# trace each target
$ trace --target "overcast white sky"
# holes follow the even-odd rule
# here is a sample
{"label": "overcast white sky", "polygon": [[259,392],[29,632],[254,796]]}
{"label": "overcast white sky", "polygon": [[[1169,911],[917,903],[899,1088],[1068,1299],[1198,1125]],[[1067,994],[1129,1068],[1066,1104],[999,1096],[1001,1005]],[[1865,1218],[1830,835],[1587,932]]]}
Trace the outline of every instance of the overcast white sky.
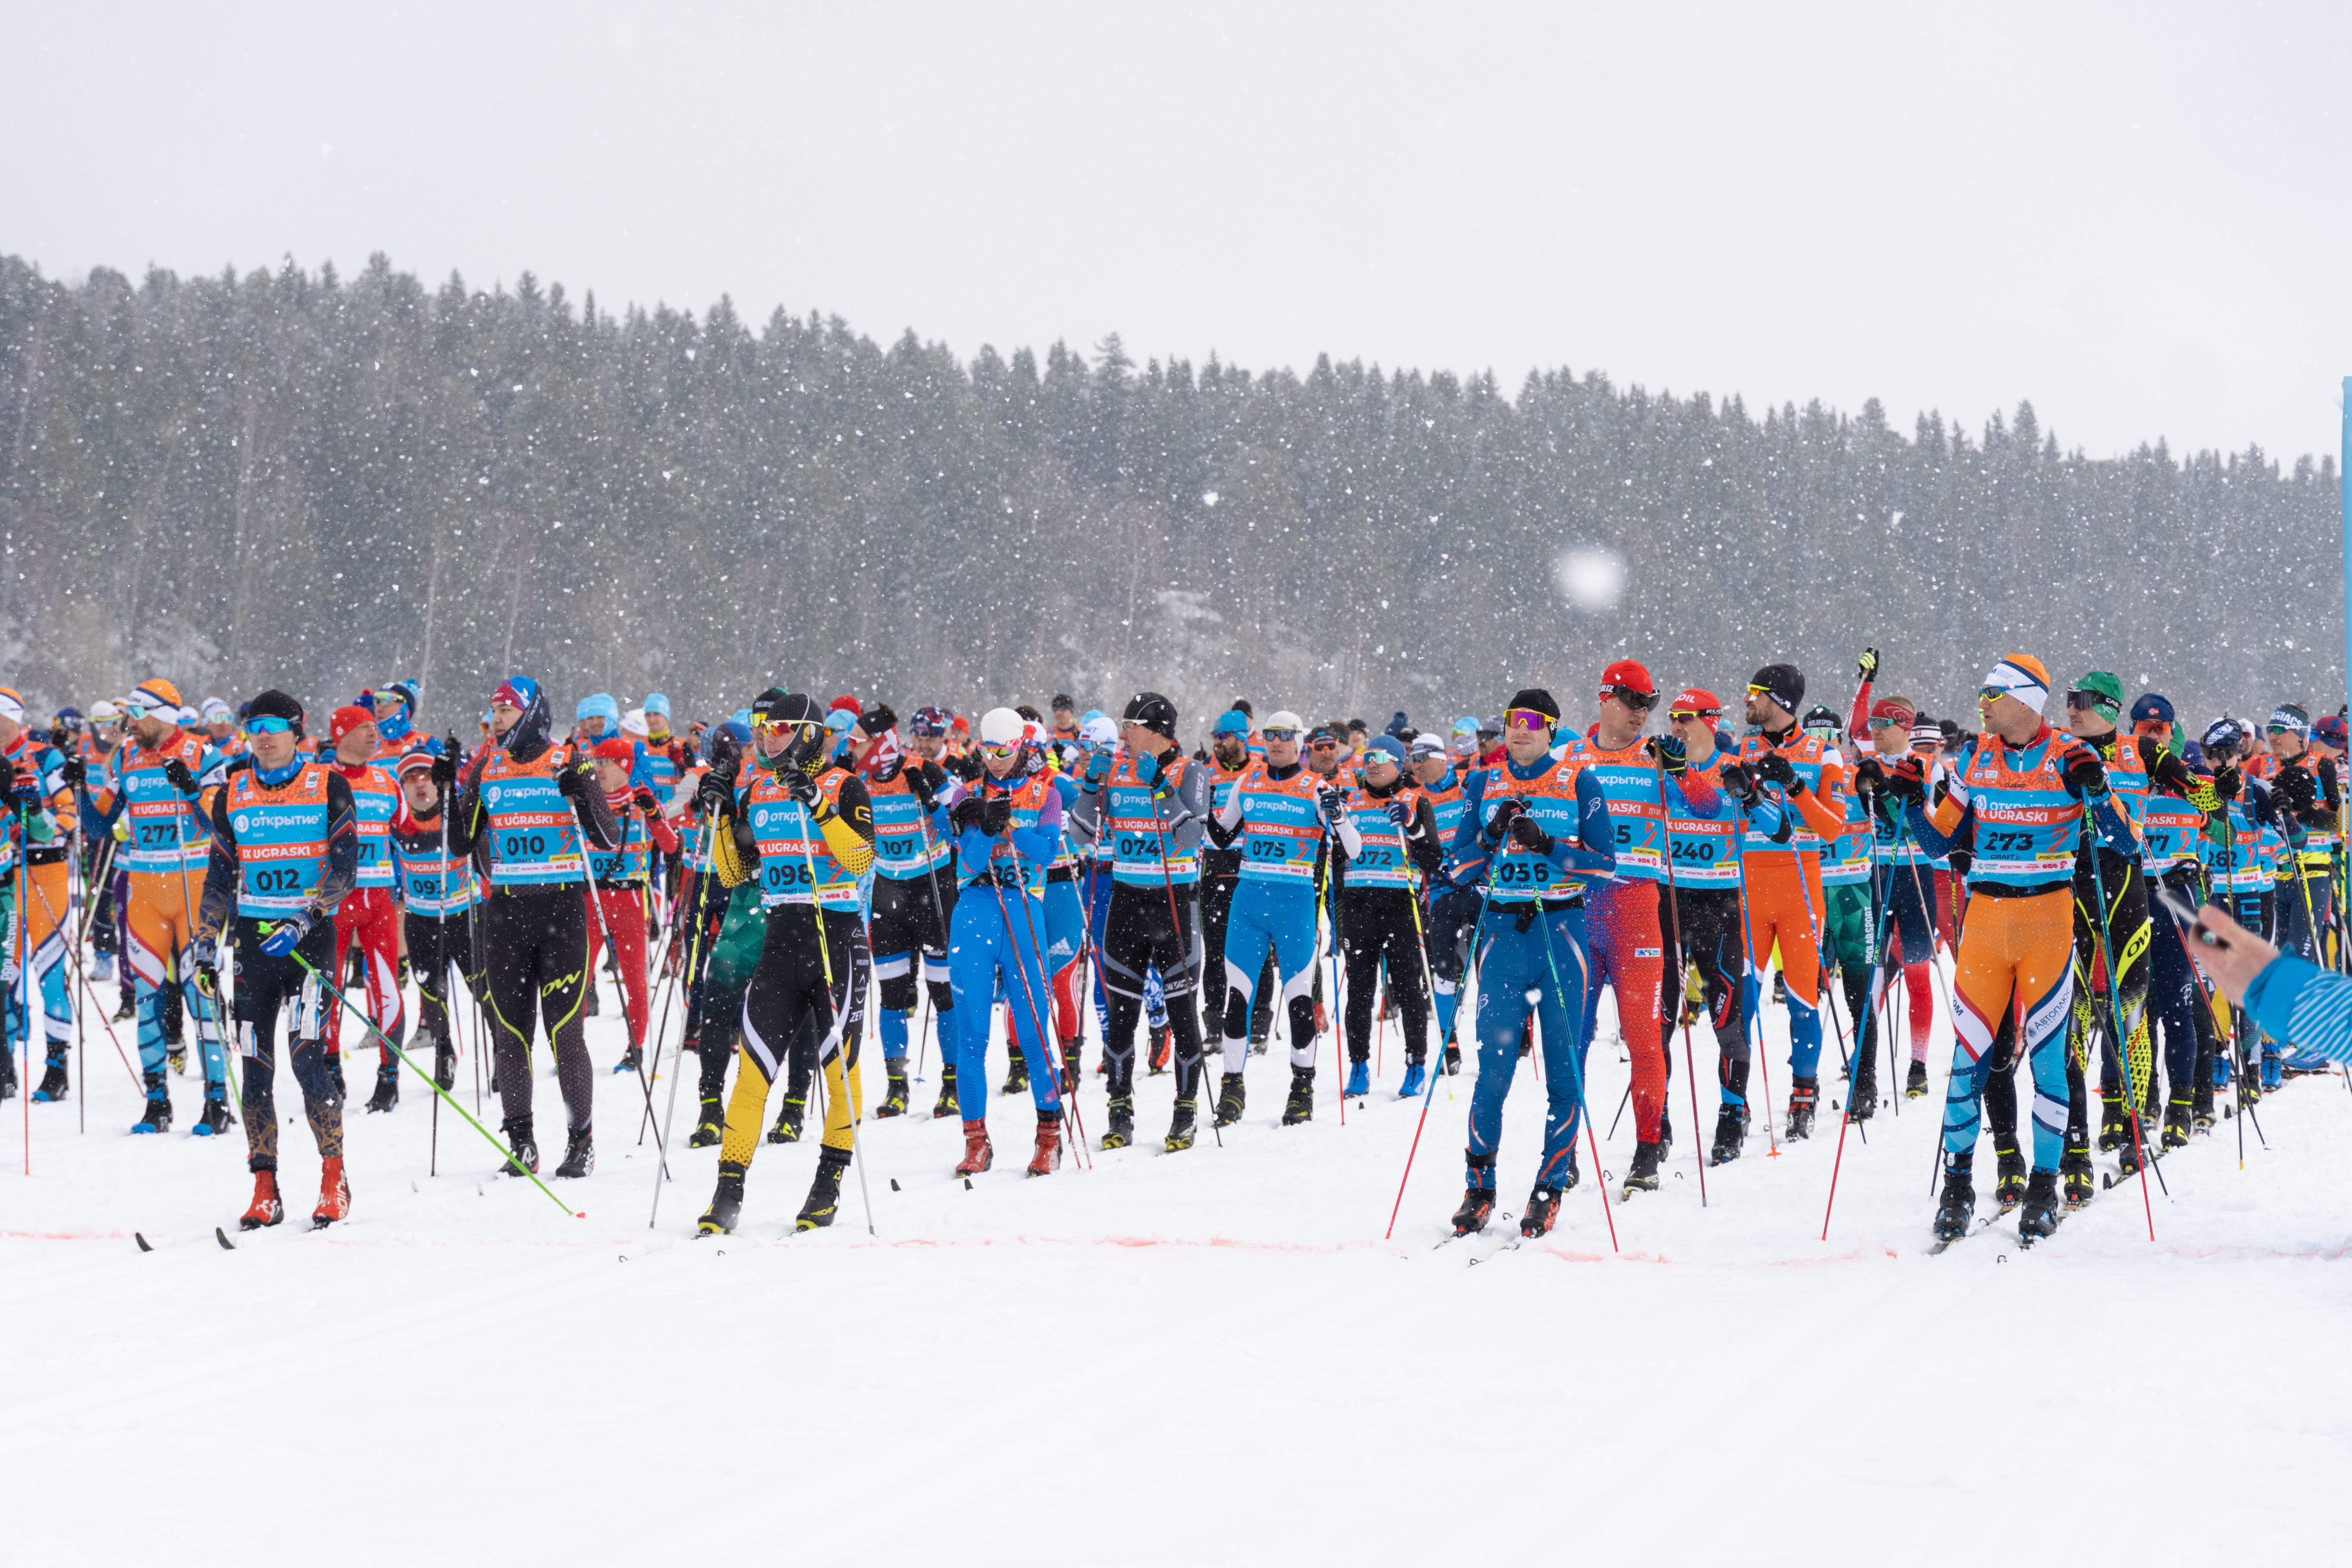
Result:
{"label": "overcast white sky", "polygon": [[2352,371],[2352,5],[38,5],[5,0],[8,89],[0,95],[0,246],[66,278],[96,265],[198,272],[297,261],[355,268],[377,249],[431,280],[510,281],[525,268],[601,300],[833,310],[885,342],[908,327],[962,353],[1123,333],[1131,353],[1307,367],[1316,354],[1501,375],[1562,364],[1657,389],[1857,405],[1876,395],[1901,426],[1929,406],[1975,425],[2028,397],[2063,443],[2103,457],[2147,438],[2292,455],[2336,449],[2339,378]]}

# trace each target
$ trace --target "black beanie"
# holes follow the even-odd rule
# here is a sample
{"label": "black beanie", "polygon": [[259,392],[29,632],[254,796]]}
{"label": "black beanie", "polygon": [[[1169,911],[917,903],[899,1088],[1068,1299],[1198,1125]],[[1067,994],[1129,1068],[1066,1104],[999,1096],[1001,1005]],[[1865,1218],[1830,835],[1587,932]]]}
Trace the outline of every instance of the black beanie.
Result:
{"label": "black beanie", "polygon": [[1523,709],[1532,710],[1546,715],[1552,725],[1556,726],[1560,717],[1560,709],[1549,691],[1539,689],[1524,689],[1517,692],[1507,706],[1507,715],[1509,710]]}
{"label": "black beanie", "polygon": [[1792,715],[1797,713],[1805,693],[1804,675],[1792,665],[1776,663],[1768,665],[1758,670],[1751,679],[1750,685],[1761,688],[1779,705]]}
{"label": "black beanie", "polygon": [[246,718],[279,718],[289,721],[293,734],[299,739],[305,735],[304,711],[299,703],[289,695],[275,689],[269,689],[257,695],[245,706]]}

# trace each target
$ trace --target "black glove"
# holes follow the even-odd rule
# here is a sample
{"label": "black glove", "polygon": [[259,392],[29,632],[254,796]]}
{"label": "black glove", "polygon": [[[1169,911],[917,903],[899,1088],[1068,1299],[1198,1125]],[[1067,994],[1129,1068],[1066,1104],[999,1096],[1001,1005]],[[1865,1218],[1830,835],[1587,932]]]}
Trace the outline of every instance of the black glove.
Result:
{"label": "black glove", "polygon": [[1884,771],[1884,783],[1886,793],[1896,799],[1924,802],[1926,797],[1925,764],[1917,756],[1906,756],[1892,768]]}
{"label": "black glove", "polygon": [[1517,846],[1538,855],[1549,856],[1556,841],[1535,819],[1523,812],[1514,816],[1511,825],[1511,837]]}
{"label": "black glove", "polygon": [[945,784],[945,774],[938,769],[936,763],[925,763],[919,765],[908,765],[904,770],[908,787],[917,798],[923,814],[928,815],[936,809],[936,794]]}
{"label": "black glove", "polygon": [[956,801],[949,811],[950,828],[959,836],[980,826],[983,813],[983,804],[978,796],[968,795]]}
{"label": "black glove", "polygon": [[198,792],[194,776],[182,759],[174,757],[165,761],[163,769],[164,776],[173,788],[184,795],[193,795]]}
{"label": "black glove", "polygon": [[731,771],[714,768],[706,771],[697,787],[696,797],[698,808],[705,814],[715,817],[728,815],[734,809],[734,775]]}
{"label": "black glove", "polygon": [[1668,777],[1679,780],[1686,772],[1686,745],[1680,738],[1673,736],[1652,737],[1646,743],[1646,749]]}
{"label": "black glove", "polygon": [[977,784],[981,778],[983,771],[982,763],[975,752],[968,752],[951,761],[952,770],[967,784]]}
{"label": "black glove", "polygon": [[648,814],[656,813],[659,809],[659,803],[650,788],[639,787],[632,797],[632,802],[636,808]]}
{"label": "black glove", "polygon": [[1874,680],[1880,663],[1879,651],[1874,647],[1865,647],[1857,663],[1857,682],[1868,683]]}
{"label": "black glove", "polygon": [[1755,778],[1747,766],[1738,762],[1729,762],[1723,766],[1719,778],[1720,787],[1742,805],[1752,804],[1758,792]]}
{"label": "black glove", "polygon": [[1391,824],[1402,829],[1408,826],[1413,816],[1412,810],[1403,800],[1392,798],[1386,806],[1386,814]]}
{"label": "black glove", "polygon": [[2289,811],[2298,815],[2315,810],[2316,804],[2316,794],[2313,778],[2299,763],[2289,763],[2279,770],[2273,782],[2273,792],[2280,796]]}
{"label": "black glove", "polygon": [[1008,795],[997,795],[985,798],[980,815],[980,826],[984,835],[992,837],[1002,836],[1009,826],[1012,816],[1012,802]]}
{"label": "black glove", "polygon": [[1874,756],[1863,758],[1856,763],[1853,773],[1856,788],[1874,791],[1884,787],[1885,775],[1884,765]]}
{"label": "black glove", "polygon": [[16,784],[16,768],[13,759],[0,754],[0,797],[14,795]]}
{"label": "black glove", "polygon": [[589,784],[589,764],[582,761],[565,768],[558,775],[557,784],[559,792],[568,799],[577,802],[585,795]]}
{"label": "black glove", "polygon": [[2242,787],[2242,776],[2237,767],[2226,764],[2216,771],[2213,776],[2214,794],[2221,800],[2228,801],[2239,798]]}
{"label": "black glove", "polygon": [[2086,750],[2069,763],[2064,773],[2064,780],[2069,792],[2084,800],[2097,800],[2107,793],[2108,784],[2104,765],[2096,756]]}
{"label": "black glove", "polygon": [[814,777],[803,768],[788,766],[782,770],[779,780],[794,801],[805,807],[814,807],[820,794]]}
{"label": "black glove", "polygon": [[50,746],[62,753],[69,751],[70,737],[66,728],[61,723],[54,726],[47,737]]}
{"label": "black glove", "polygon": [[1525,812],[1523,801],[1514,796],[1506,798],[1496,805],[1492,816],[1482,830],[1482,839],[1488,848],[1497,847],[1509,831],[1515,819]]}
{"label": "black glove", "polygon": [[1345,819],[1346,814],[1342,795],[1337,789],[1325,785],[1318,790],[1318,805],[1325,822],[1336,830]]}
{"label": "black glove", "polygon": [[1801,777],[1781,753],[1776,750],[1768,750],[1754,768],[1759,779],[1792,793],[1802,787]]}
{"label": "black glove", "polygon": [[430,773],[435,783],[446,793],[455,784],[457,775],[457,762],[455,746],[451,744],[446,746],[442,753],[435,757],[430,766]]}
{"label": "black glove", "polygon": [[79,788],[84,784],[87,776],[87,766],[81,758],[68,755],[62,765],[61,775],[64,784],[68,787]]}

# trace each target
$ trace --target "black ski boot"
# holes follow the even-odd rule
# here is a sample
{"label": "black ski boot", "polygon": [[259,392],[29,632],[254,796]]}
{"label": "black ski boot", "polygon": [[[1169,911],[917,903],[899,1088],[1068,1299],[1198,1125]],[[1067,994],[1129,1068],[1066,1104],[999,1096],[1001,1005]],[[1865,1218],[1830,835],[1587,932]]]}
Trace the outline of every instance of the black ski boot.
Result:
{"label": "black ski boot", "polygon": [[633,1045],[625,1049],[622,1058],[615,1063],[613,1071],[615,1076],[631,1073],[643,1073],[644,1062],[642,1048]]}
{"label": "black ski boot", "polygon": [[1741,1155],[1748,1122],[1748,1109],[1746,1104],[1727,1103],[1721,1104],[1710,1152],[1710,1163],[1720,1166],[1737,1159]]}
{"label": "black ski boot", "polygon": [[1792,1142],[1809,1139],[1813,1125],[1818,1099],[1818,1079],[1799,1078],[1792,1079],[1789,1099],[1786,1140]]}
{"label": "black ski boot", "polygon": [[1196,1132],[1196,1102],[1192,1097],[1180,1097],[1175,1100],[1171,1127],[1165,1141],[1165,1150],[1170,1152],[1182,1152],[1193,1147]]}
{"label": "black ski boot", "polygon": [[743,1196],[744,1173],[742,1167],[722,1163],[711,1204],[698,1223],[698,1236],[722,1236],[733,1233],[738,1222]]}
{"label": "black ski boot", "polygon": [[2068,1147],[2062,1155],[2059,1170],[2063,1190],[2064,1206],[2070,1211],[2082,1207],[2095,1196],[2094,1167],[2089,1150],[2078,1147]]}
{"label": "black ski boot", "polygon": [[1874,1054],[1861,1058],[1849,1088],[1846,1119],[1851,1122],[1863,1123],[1870,1120],[1879,1106],[1874,1063]]}
{"label": "black ski boot", "polygon": [[175,1076],[185,1076],[187,1061],[184,1039],[173,1038],[166,1041],[166,1061],[169,1071]]}
{"label": "black ski boot", "polygon": [[531,1116],[524,1115],[508,1120],[501,1127],[507,1136],[509,1153],[507,1173],[519,1177],[527,1174],[536,1174],[539,1168],[539,1152],[535,1141]]}
{"label": "black ski boot", "polygon": [[1483,1231],[1493,1214],[1495,1194],[1491,1189],[1470,1187],[1465,1189],[1464,1200],[1451,1220],[1456,1237]]}
{"label": "black ski boot", "polygon": [[1789,997],[1784,975],[1777,970],[1773,974],[1772,1000],[1775,1005],[1786,1008]]}
{"label": "black ski boot", "polygon": [[2004,1214],[2016,1207],[2024,1196],[2027,1173],[2026,1163],[2021,1152],[2013,1147],[2005,1149],[1996,1144],[1997,1162],[1995,1196],[1998,1213]]}
{"label": "black ski boot", "polygon": [[2054,1172],[2034,1171],[2028,1184],[2019,1222],[2020,1240],[2026,1245],[2052,1234],[2057,1227],[2060,1219],[2057,1175]]}
{"label": "black ski boot", "polygon": [[688,1147],[695,1148],[717,1146],[721,1141],[724,1128],[724,1109],[718,1095],[702,1096],[697,1124],[688,1140]]}
{"label": "black ski boot", "polygon": [[14,1063],[13,1052],[4,1047],[0,1047],[0,1103],[15,1098],[18,1086],[17,1078]]}
{"label": "black ski boot", "polygon": [[1292,1080],[1281,1121],[1283,1126],[1293,1126],[1311,1121],[1313,1109],[1315,1068],[1294,1068]]}
{"label": "black ski boot", "polygon": [[2200,1074],[2191,1090],[2191,1129],[2196,1135],[2210,1133],[2216,1120],[2210,1074]]}
{"label": "black ski boot", "polygon": [[1623,1184],[1623,1194],[1629,1197],[1637,1191],[1656,1191],[1660,1184],[1659,1171],[1664,1157],[1664,1142],[1638,1142],[1633,1158]]}
{"label": "black ski boot", "polygon": [[1444,1047],[1443,1058],[1443,1070],[1445,1076],[1456,1076],[1460,1073],[1462,1065],[1462,1054],[1458,1045],[1449,1041]]}
{"label": "black ski boot", "polygon": [[1245,1074],[1238,1072],[1221,1074],[1220,1093],[1214,1115],[1214,1126],[1220,1129],[1236,1124],[1244,1113],[1245,1103]]}
{"label": "black ski boot", "polygon": [[226,1106],[226,1086],[221,1085],[207,1085],[203,1112],[197,1123],[191,1128],[192,1135],[210,1137],[223,1134],[236,1123]]}
{"label": "black ski boot", "polygon": [[456,1053],[454,1046],[449,1040],[436,1041],[436,1061],[433,1081],[441,1089],[446,1092],[454,1089],[456,1082]]}
{"label": "black ski boot", "polygon": [[147,1099],[142,1119],[131,1130],[134,1134],[161,1134],[169,1131],[173,1120],[173,1111],[163,1075],[158,1071],[142,1075]]}
{"label": "black ski boot", "polygon": [[795,1220],[795,1231],[804,1231],[826,1227],[832,1224],[839,1206],[843,1173],[850,1163],[850,1152],[827,1147],[821,1150],[810,1191]]}
{"label": "black ski boot", "polygon": [[1973,1217],[1975,1196],[1972,1182],[1973,1150],[1965,1153],[1947,1154],[1941,1195],[1933,1225],[1934,1236],[1946,1241],[1966,1236]]}
{"label": "black ski boot", "polygon": [[1929,1087],[1926,1062],[1914,1060],[1910,1063],[1906,1074],[1905,1094],[1906,1099],[1916,1099],[1928,1094]]}
{"label": "black ski boot", "polygon": [[1028,1090],[1030,1082],[1030,1073],[1025,1055],[1018,1045],[1011,1045],[1008,1072],[1000,1093],[1007,1097]]}
{"label": "black ski boot", "polygon": [[1540,1184],[1532,1189],[1520,1220],[1520,1233],[1523,1237],[1536,1237],[1549,1233],[1557,1222],[1562,1190],[1551,1186]]}
{"label": "black ski boot", "polygon": [[44,1075],[32,1098],[36,1103],[47,1103],[62,1101],[67,1099],[68,1087],[67,1067],[62,1058],[54,1058],[47,1064]]}
{"label": "black ski boot", "polygon": [[2191,1137],[2193,1124],[2191,1101],[2185,1096],[2175,1095],[2168,1101],[2161,1135],[2161,1148],[2168,1152],[2186,1145]]}
{"label": "black ski boot", "polygon": [[1171,1051],[1171,1030],[1170,1026],[1164,1024],[1151,1028],[1148,1071],[1148,1076],[1164,1075],[1169,1071]]}
{"label": "black ski boot", "polygon": [[2113,1152],[2130,1141],[2131,1134],[2120,1097],[2111,1091],[2103,1090],[2101,1123],[2096,1146],[2101,1152]]}
{"label": "black ski boot", "polygon": [[1107,1105],[1107,1129],[1100,1139],[1100,1147],[1105,1150],[1115,1150],[1129,1147],[1133,1141],[1133,1107],[1131,1094],[1115,1093],[1109,1097]]}
{"label": "black ski boot", "polygon": [[1060,1058],[1062,1065],[1059,1085],[1059,1096],[1066,1100],[1076,1097],[1082,1068],[1083,1046],[1082,1037],[1064,1037],[1059,1040]]}
{"label": "black ski boot", "polygon": [[373,1091],[364,1109],[369,1113],[388,1112],[396,1109],[399,1098],[399,1090],[396,1063],[381,1065]]}
{"label": "black ski boot", "polygon": [[2118,1161],[2118,1181],[2137,1173],[2143,1163],[2142,1149],[2127,1127],[2125,1138],[2116,1151]]}
{"label": "black ski boot", "polygon": [[765,1137],[770,1144],[790,1144],[801,1140],[805,1111],[805,1099],[787,1093],[782,1100],[777,1119]]}
{"label": "black ski boot", "polygon": [[553,1173],[558,1179],[576,1179],[587,1177],[594,1169],[594,1152],[592,1128],[583,1127],[569,1130],[564,1158]]}
{"label": "black ski boot", "polygon": [[957,1068],[952,1065],[943,1065],[940,1092],[932,1110],[932,1119],[960,1118],[957,1087]]}
{"label": "black ski boot", "polygon": [[901,1058],[886,1060],[887,1087],[885,1095],[873,1112],[877,1120],[904,1116],[908,1110],[909,1087],[905,1060]]}

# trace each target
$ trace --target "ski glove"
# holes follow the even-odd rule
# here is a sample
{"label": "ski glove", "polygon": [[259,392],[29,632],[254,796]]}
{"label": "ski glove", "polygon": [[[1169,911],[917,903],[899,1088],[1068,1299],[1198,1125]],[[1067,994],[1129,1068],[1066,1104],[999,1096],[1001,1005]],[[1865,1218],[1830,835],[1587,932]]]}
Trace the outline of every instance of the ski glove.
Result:
{"label": "ski glove", "polygon": [[558,775],[557,783],[559,793],[570,800],[578,801],[584,795],[589,780],[589,764],[583,761],[563,769]]}
{"label": "ski glove", "polygon": [[262,951],[266,956],[283,957],[292,952],[307,934],[311,926],[313,916],[306,910],[283,918],[271,927],[263,942]]}
{"label": "ski glove", "polygon": [[1514,816],[1511,825],[1511,837],[1517,846],[1538,855],[1549,856],[1556,841],[1535,819],[1524,814],[1523,810]]}
{"label": "ski glove", "polygon": [[950,821],[952,830],[959,836],[981,825],[983,809],[982,802],[978,796],[968,795],[955,802],[950,810]]}
{"label": "ski glove", "polygon": [[14,760],[5,756],[0,756],[0,797],[13,797],[16,788],[16,776]]}
{"label": "ski glove", "polygon": [[659,803],[650,788],[639,787],[632,797],[633,804],[641,811],[650,814],[657,812],[659,808]]}
{"label": "ski glove", "polygon": [[1647,743],[1647,751],[1669,777],[1678,779],[1685,775],[1687,766],[1685,743],[1677,736],[1653,737]]}
{"label": "ski glove", "polygon": [[2192,780],[2185,796],[2191,805],[2210,817],[2221,810],[2221,805],[2215,788],[2210,780],[2200,778]]}
{"label": "ski glove", "polygon": [[1865,684],[1874,680],[1880,663],[1879,651],[1874,647],[1865,647],[1857,663],[1857,682]]}
{"label": "ski glove", "polygon": [[1085,775],[1089,786],[1098,786],[1111,773],[1115,761],[1111,750],[1107,746],[1093,752],[1089,758]]}
{"label": "ski glove", "polygon": [[782,773],[780,780],[793,800],[803,806],[813,808],[818,801],[819,792],[814,778],[803,768],[787,766]]}
{"label": "ski glove", "polygon": [[173,756],[163,763],[163,771],[165,778],[173,789],[184,796],[193,795],[198,792],[194,776],[183,760]]}
{"label": "ski glove", "polygon": [[1743,806],[1752,804],[1757,795],[1756,780],[1747,765],[1737,762],[1726,763],[1721,772],[1719,786]]}
{"label": "ski glove", "polygon": [[1925,765],[1917,756],[1905,757],[1891,768],[1883,770],[1886,794],[1896,798],[1925,802]]}
{"label": "ski glove", "polygon": [[2086,751],[2070,762],[2064,773],[2064,780],[2070,793],[2084,800],[2097,800],[2106,794],[2108,786],[2105,767],[2096,756]]}
{"label": "ski glove", "polygon": [[1756,773],[1762,780],[1779,786],[1787,792],[1793,793],[1802,788],[1802,780],[1784,756],[1776,751],[1768,751],[1755,767]]}
{"label": "ski glove", "polygon": [[984,799],[979,816],[981,830],[990,837],[1001,837],[1009,826],[1012,816],[1012,801],[1008,795],[999,795]]}
{"label": "ski glove", "polygon": [[64,784],[69,787],[79,788],[84,784],[87,776],[86,764],[79,757],[68,757],[64,763],[61,769],[61,776]]}
{"label": "ski glove", "polygon": [[1498,847],[1510,830],[1514,820],[1525,812],[1524,803],[1516,797],[1507,797],[1494,806],[1492,816],[1482,830],[1482,839],[1489,848]]}
{"label": "ski glove", "polygon": [[706,771],[697,787],[696,797],[698,808],[713,817],[728,816],[732,810],[734,804],[734,781],[731,773],[716,768]]}
{"label": "ski glove", "polygon": [[2213,774],[2213,792],[2221,800],[2233,801],[2239,798],[2242,786],[2242,776],[2236,766],[2224,764]]}
{"label": "ski glove", "polygon": [[1386,815],[1391,822],[1401,829],[1407,826],[1413,815],[1410,806],[1402,800],[1391,799],[1386,807]]}
{"label": "ski glove", "polygon": [[211,936],[199,936],[193,945],[194,981],[199,993],[209,999],[216,994],[216,977],[217,948],[216,940]]}
{"label": "ski glove", "polygon": [[1339,827],[1346,816],[1343,799],[1339,790],[1327,786],[1318,790],[1318,802],[1325,822],[1335,830]]}
{"label": "ski glove", "polygon": [[1139,780],[1147,784],[1152,784],[1160,774],[1161,770],[1156,758],[1150,752],[1139,752],[1136,758],[1135,770]]}
{"label": "ski glove", "polygon": [[2287,764],[2279,770],[2273,780],[2273,792],[2282,798],[2290,811],[2299,815],[2315,809],[2316,802],[2312,776],[2298,764]]}
{"label": "ski glove", "polygon": [[430,773],[435,783],[446,793],[454,784],[458,774],[454,745],[445,749],[442,754],[436,757],[431,764]]}

